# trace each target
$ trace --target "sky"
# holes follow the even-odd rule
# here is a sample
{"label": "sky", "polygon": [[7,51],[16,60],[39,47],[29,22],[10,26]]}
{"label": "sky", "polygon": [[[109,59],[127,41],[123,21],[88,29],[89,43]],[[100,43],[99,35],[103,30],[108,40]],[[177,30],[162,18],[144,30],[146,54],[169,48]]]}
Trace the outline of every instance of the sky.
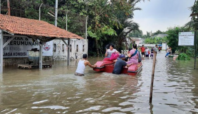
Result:
{"label": "sky", "polygon": [[134,21],[139,24],[140,28],[140,30],[142,30],[145,35],[147,31],[152,32],[150,31],[155,32],[158,30],[165,31],[169,28],[177,26],[182,26],[189,22],[191,18],[190,17],[191,12],[190,7],[193,6],[194,2],[194,0],[145,0],[144,2],[142,1],[138,3],[137,3],[136,7],[139,7],[143,10],[138,10],[134,12]]}

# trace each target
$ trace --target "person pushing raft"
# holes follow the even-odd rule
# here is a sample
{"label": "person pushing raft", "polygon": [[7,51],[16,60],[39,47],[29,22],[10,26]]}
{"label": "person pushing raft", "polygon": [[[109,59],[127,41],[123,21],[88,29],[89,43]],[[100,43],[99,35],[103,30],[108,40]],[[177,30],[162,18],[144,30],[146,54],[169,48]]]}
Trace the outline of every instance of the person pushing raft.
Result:
{"label": "person pushing raft", "polygon": [[125,56],[124,55],[120,55],[119,58],[118,57],[115,63],[114,68],[112,73],[115,74],[121,74],[121,72],[123,68],[124,67],[128,64],[123,60],[125,60]]}
{"label": "person pushing raft", "polygon": [[88,66],[92,68],[95,68],[97,66],[95,65],[91,65],[89,61],[87,59],[87,54],[83,54],[83,58],[79,60],[78,64],[75,75],[78,76],[84,76],[84,71],[86,66]]}

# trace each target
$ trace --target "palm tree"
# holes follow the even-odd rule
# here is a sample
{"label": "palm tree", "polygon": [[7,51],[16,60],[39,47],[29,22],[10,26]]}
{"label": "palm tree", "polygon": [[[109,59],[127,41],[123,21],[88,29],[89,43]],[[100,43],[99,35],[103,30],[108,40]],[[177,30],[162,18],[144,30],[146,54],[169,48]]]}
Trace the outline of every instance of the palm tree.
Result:
{"label": "palm tree", "polygon": [[[118,42],[116,42],[117,44],[118,49],[121,49],[123,45],[123,43],[127,44],[126,41],[127,43],[126,37],[130,32],[135,31],[139,31],[139,25],[135,22],[133,20],[134,15],[134,11],[139,10],[141,10],[141,8],[135,7],[136,4],[142,0],[127,0],[129,1],[122,2],[122,4],[129,8],[129,12],[127,12],[124,10],[118,10],[120,11],[114,10],[114,12],[116,15],[116,17],[114,19],[118,21],[122,26],[122,27],[116,30],[117,34],[118,34],[117,38],[116,38]],[[126,48],[128,48],[127,46],[126,44]]]}

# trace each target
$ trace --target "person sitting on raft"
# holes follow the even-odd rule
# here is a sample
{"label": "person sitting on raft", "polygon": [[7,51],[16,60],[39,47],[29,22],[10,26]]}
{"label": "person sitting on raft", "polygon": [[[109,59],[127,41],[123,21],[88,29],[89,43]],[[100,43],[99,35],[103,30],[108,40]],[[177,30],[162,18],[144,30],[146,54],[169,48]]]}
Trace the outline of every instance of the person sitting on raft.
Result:
{"label": "person sitting on raft", "polygon": [[106,49],[105,57],[110,58],[112,54],[116,52],[116,53],[120,53],[115,49],[114,50],[114,45],[110,44],[109,47],[109,49]]}
{"label": "person sitting on raft", "polygon": [[140,62],[141,62],[141,57],[140,53],[137,49],[137,45],[135,44],[134,43],[133,48],[128,55],[129,59],[129,61],[127,62],[123,61],[126,60],[125,56],[124,55],[120,55],[118,59],[116,60],[115,61],[114,69],[112,73],[115,74],[121,74],[121,72],[124,66],[127,66],[128,67],[132,65],[132,64],[136,64]]}
{"label": "person sitting on raft", "polygon": [[130,58],[128,62],[127,63],[128,67],[129,66],[133,64],[138,64],[139,53],[137,49],[137,45],[135,44],[133,44],[133,48],[128,55],[129,59]]}
{"label": "person sitting on raft", "polygon": [[83,54],[83,58],[79,60],[78,64],[75,75],[78,76],[84,76],[84,71],[86,66],[88,66],[92,68],[95,68],[97,66],[95,65],[91,65],[89,61],[87,59],[87,54]]}

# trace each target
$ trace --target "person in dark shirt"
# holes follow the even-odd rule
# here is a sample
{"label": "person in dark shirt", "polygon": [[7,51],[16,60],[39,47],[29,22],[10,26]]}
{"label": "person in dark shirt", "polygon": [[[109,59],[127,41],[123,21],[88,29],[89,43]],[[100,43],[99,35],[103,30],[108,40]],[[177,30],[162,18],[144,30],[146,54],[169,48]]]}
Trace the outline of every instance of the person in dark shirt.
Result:
{"label": "person in dark shirt", "polygon": [[117,57],[117,60],[114,66],[113,74],[121,74],[121,72],[123,68],[123,67],[127,65],[125,61],[124,62],[125,56],[121,55],[120,55],[118,59]]}

